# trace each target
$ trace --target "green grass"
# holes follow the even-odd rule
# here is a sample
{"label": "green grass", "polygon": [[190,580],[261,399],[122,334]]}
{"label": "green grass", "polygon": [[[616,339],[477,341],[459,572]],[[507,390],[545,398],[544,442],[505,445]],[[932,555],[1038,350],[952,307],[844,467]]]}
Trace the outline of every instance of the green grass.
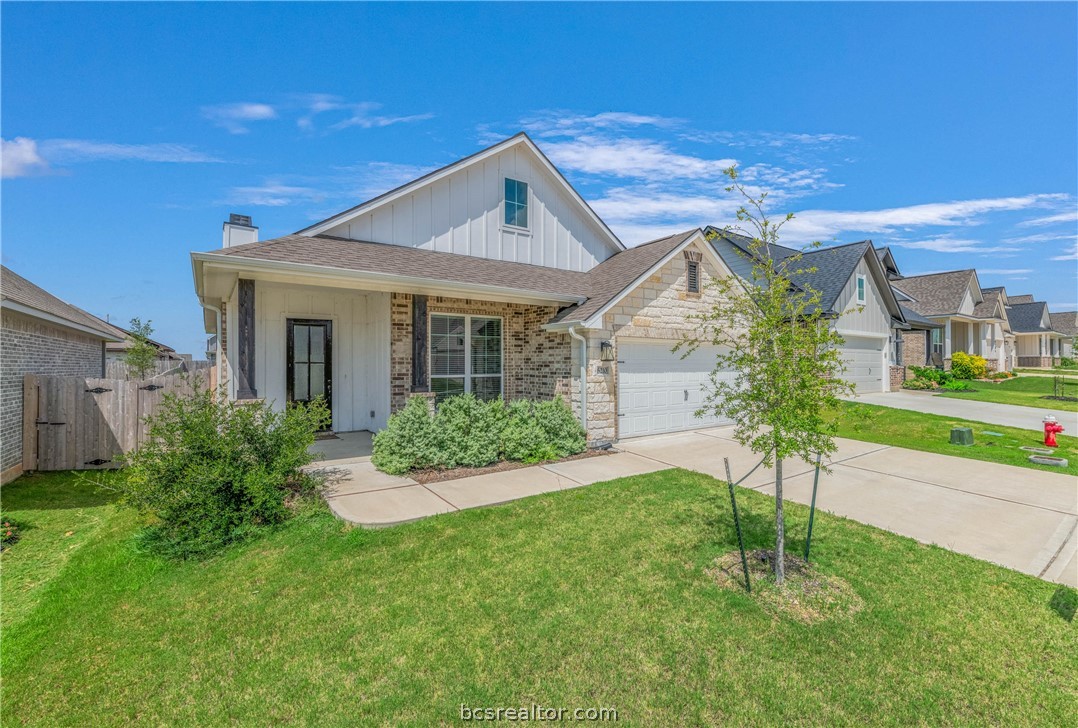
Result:
{"label": "green grass", "polygon": [[1073,367],[1063,368],[1058,367],[1049,369],[1025,368],[1015,368],[1013,371],[1017,373],[1050,374],[1056,374],[1078,376],[1078,367]]}
{"label": "green grass", "polygon": [[[850,402],[843,402],[840,409],[834,416],[839,425],[838,436],[853,439],[942,454],[1074,475],[1078,475],[1078,437],[1056,436],[1059,446],[1055,454],[1068,459],[1068,468],[1032,464],[1027,460],[1031,453],[1019,450],[1020,446],[1043,447],[1043,435],[1035,431],[881,406]],[[970,427],[974,434],[974,446],[950,445],[949,438],[952,427]],[[988,431],[999,435],[986,435]]]}
{"label": "green grass", "polygon": [[[736,545],[725,488],[707,476],[674,469],[375,531],[348,529],[319,506],[254,541],[205,562],[169,563],[138,554],[133,545],[139,520],[62,475],[26,477],[3,488],[3,513],[28,524],[24,539],[2,557],[4,726],[159,724],[428,725],[457,723],[459,706],[613,706],[622,723],[645,725],[833,724],[838,725],[1071,724],[1078,708],[1078,631],[1049,608],[1056,585],[824,513],[817,516],[812,556],[821,572],[847,580],[865,606],[854,616],[810,625],[772,616],[744,592],[717,588],[703,570]],[[773,536],[773,500],[754,491],[738,491],[749,547],[767,547]],[[788,502],[790,547],[799,549],[808,510]]]}
{"label": "green grass", "polygon": [[[1053,394],[1053,378],[1047,377],[1025,376],[993,383],[973,381],[969,384],[977,391],[963,392],[944,392],[938,396],[951,398],[975,400],[1022,406],[1078,412],[1078,402],[1044,399],[1044,397]],[[1076,386],[1067,386],[1068,395],[1073,396],[1078,392],[1078,378],[1069,378],[1067,382],[1073,382]]]}

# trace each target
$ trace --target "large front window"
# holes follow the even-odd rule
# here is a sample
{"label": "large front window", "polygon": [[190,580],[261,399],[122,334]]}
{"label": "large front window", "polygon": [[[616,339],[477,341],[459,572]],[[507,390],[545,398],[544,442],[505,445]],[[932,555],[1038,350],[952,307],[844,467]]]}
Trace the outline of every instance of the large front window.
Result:
{"label": "large front window", "polygon": [[937,353],[941,355],[943,354],[943,332],[941,328],[933,328],[931,331],[931,353]]}
{"label": "large front window", "polygon": [[432,314],[430,325],[431,387],[438,403],[453,395],[470,392],[480,399],[490,400],[501,396],[503,391],[502,342],[502,319],[496,317]]}

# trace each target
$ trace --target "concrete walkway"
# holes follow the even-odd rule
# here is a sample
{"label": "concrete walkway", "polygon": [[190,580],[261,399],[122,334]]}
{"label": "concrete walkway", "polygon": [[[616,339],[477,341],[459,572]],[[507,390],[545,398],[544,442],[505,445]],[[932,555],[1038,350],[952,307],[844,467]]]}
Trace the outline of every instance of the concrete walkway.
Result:
{"label": "concrete walkway", "polygon": [[1043,418],[1047,415],[1055,416],[1058,422],[1066,428],[1066,434],[1074,435],[1078,430],[1078,413],[1043,407],[1029,407],[963,399],[949,398],[926,393],[914,393],[903,391],[885,393],[868,393],[852,397],[850,401],[940,415],[1024,429],[1041,431]]}

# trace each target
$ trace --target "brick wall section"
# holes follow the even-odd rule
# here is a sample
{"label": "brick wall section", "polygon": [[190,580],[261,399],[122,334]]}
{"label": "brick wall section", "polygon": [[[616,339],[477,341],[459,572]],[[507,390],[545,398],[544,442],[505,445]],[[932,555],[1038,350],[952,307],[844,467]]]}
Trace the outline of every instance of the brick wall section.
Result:
{"label": "brick wall section", "polygon": [[[608,442],[619,438],[617,416],[617,351],[619,338],[675,340],[696,336],[700,330],[700,322],[690,317],[708,311],[718,300],[718,291],[709,284],[719,275],[708,257],[704,257],[700,267],[701,293],[688,293],[686,289],[686,259],[679,253],[661,269],[644,281],[603,316],[603,329],[588,331],[588,439],[590,443]],[[600,362],[600,343],[607,339],[614,345],[615,362]],[[579,365],[577,358],[578,346],[574,346],[574,372]],[[574,403],[578,398],[578,393],[574,391]]]}
{"label": "brick wall section", "polygon": [[23,376],[28,373],[49,375],[99,377],[103,376],[103,346],[101,340],[84,334],[60,328],[21,314],[4,310],[0,319],[0,419],[0,471],[6,471],[22,462],[22,401]]}
{"label": "brick wall section", "polygon": [[[557,309],[552,306],[540,306],[429,296],[427,305],[429,314],[442,313],[499,316],[503,318],[503,391],[506,399],[549,399],[559,395],[570,400],[570,340],[567,335],[543,331],[540,327],[553,317]],[[412,388],[412,295],[403,293],[393,293],[391,299],[391,411],[396,412],[404,406]]]}
{"label": "brick wall section", "polygon": [[1017,365],[1020,367],[1049,368],[1053,366],[1054,361],[1052,357],[1044,356],[1020,356],[1017,357]]}
{"label": "brick wall section", "polygon": [[911,366],[925,366],[927,361],[927,342],[928,332],[919,330],[901,331],[902,344],[903,364],[908,367]]}
{"label": "brick wall section", "polygon": [[904,366],[895,366],[893,365],[889,367],[890,391],[896,391],[902,388],[902,384],[906,378],[906,371]]}

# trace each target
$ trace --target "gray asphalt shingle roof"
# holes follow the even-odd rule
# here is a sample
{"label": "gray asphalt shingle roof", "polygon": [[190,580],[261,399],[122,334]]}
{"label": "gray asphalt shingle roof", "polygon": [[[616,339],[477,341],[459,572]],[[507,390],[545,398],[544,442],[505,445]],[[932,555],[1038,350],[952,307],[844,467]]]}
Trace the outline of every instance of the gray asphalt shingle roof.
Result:
{"label": "gray asphalt shingle roof", "polygon": [[981,303],[975,305],[973,314],[975,318],[988,319],[997,318],[997,306],[1002,289],[996,289],[982,289],[982,295],[983,299]]}
{"label": "gray asphalt shingle roof", "polygon": [[1042,324],[1043,316],[1047,306],[1046,302],[1028,302],[1009,305],[1007,311],[1012,330],[1016,333],[1036,333],[1048,331]]}
{"label": "gray asphalt shingle roof", "polygon": [[0,266],[0,298],[11,301],[64,320],[82,327],[89,328],[100,333],[102,338],[113,338],[114,335],[106,322],[65,302],[24,278],[15,273],[5,266]]}
{"label": "gray asphalt shingle roof", "polygon": [[1032,294],[1022,294],[1014,296],[1009,296],[1008,300],[1010,304],[1025,304],[1034,302],[1034,298]]}
{"label": "gray asphalt shingle roof", "polygon": [[1072,311],[1067,312],[1049,313],[1052,326],[1054,330],[1069,336],[1078,336],[1078,312]]}
{"label": "gray asphalt shingle roof", "polygon": [[924,316],[948,315],[958,312],[971,279],[976,273],[971,269],[908,277],[892,281],[892,287],[897,289],[908,295],[912,300],[905,302],[906,307]]}

